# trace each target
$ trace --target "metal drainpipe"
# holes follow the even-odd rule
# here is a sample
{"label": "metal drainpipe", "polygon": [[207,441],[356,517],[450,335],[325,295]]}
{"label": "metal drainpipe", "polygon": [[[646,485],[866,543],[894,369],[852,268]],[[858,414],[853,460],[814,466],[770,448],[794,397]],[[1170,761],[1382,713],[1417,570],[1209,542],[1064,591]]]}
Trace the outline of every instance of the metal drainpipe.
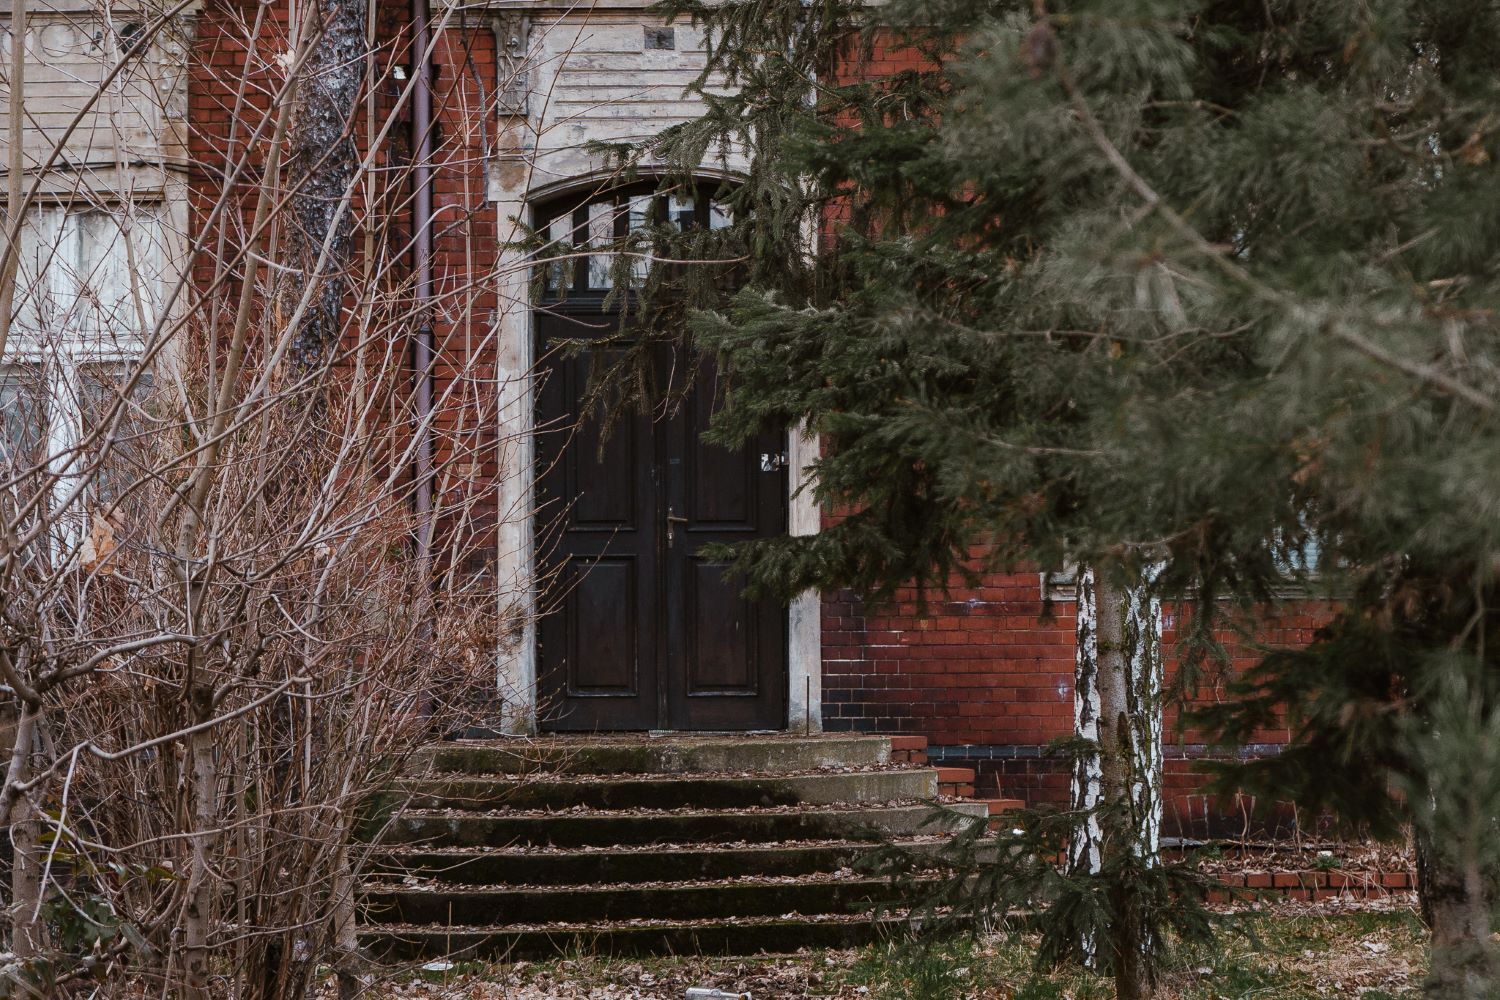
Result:
{"label": "metal drainpipe", "polygon": [[432,291],[432,109],[429,8],[428,0],[410,0],[414,77],[412,118],[413,178],[413,267],[417,334],[413,354],[418,432],[416,458],[415,511],[417,518],[417,556],[424,581],[430,580],[432,562],[433,454],[431,419],[433,404],[432,363],[435,352],[430,307]]}

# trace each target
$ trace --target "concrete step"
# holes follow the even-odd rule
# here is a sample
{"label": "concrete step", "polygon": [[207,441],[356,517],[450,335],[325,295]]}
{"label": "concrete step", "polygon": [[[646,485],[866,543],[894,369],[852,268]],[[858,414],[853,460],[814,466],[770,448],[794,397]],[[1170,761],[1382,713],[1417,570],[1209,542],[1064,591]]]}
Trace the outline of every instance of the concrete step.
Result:
{"label": "concrete step", "polygon": [[960,826],[1001,823],[1006,804],[962,799],[936,809],[945,792],[973,795],[973,771],[924,767],[925,739],[912,737],[750,735],[638,735],[456,741],[434,746],[409,778],[374,805],[372,831],[390,815],[361,893],[362,941],[386,958],[540,957],[572,952],[612,955],[660,953],[744,953],[855,945],[904,928],[903,920],[874,916],[907,905],[888,881],[872,878],[857,862],[890,842],[917,853],[935,853]]}
{"label": "concrete step", "polygon": [[[369,869],[372,877],[386,879],[418,874],[429,882],[476,885],[520,885],[591,886],[652,881],[683,881],[761,876],[775,877],[800,876],[849,868],[883,845],[869,841],[836,840],[779,844],[669,845],[600,849],[561,849],[515,848],[397,849],[375,857]],[[947,840],[942,836],[902,838],[893,842],[912,853],[936,852]]]}
{"label": "concrete step", "polygon": [[633,922],[629,924],[587,923],[539,925],[458,926],[444,927],[395,925],[377,925],[361,930],[360,944],[389,962],[444,957],[459,961],[484,958],[529,959],[581,953],[604,956],[667,954],[708,954],[731,955],[790,952],[805,948],[849,948],[905,933],[906,923],[896,916],[879,918],[856,916],[742,918],[723,920]]}
{"label": "concrete step", "polygon": [[595,811],[582,809],[559,813],[508,811],[409,810],[397,817],[386,830],[384,843],[423,843],[436,846],[503,846],[527,844],[563,847],[629,845],[660,843],[771,843],[800,840],[869,839],[937,832],[957,827],[965,817],[988,817],[988,808],[980,802],[956,802],[937,815],[930,803],[870,805],[839,808],[831,806],[780,807],[771,809]]}
{"label": "concrete step", "polygon": [[604,887],[572,886],[563,891],[554,886],[464,887],[442,884],[415,886],[368,886],[362,896],[366,921],[419,925],[564,922],[585,916],[592,921],[621,921],[642,919],[690,920],[789,915],[866,914],[878,903],[894,903],[901,896],[888,880],[853,876],[826,875],[791,878],[758,877],[733,880],[616,885]]}
{"label": "concrete step", "polygon": [[587,775],[553,777],[438,775],[407,783],[412,808],[495,808],[563,810],[580,807],[603,810],[696,808],[700,809],[764,807],[783,805],[883,802],[896,800],[933,798],[938,792],[938,771],[931,769],[848,769],[772,776],[731,775],[643,776],[610,777]]}
{"label": "concrete step", "polygon": [[890,742],[888,738],[861,736],[673,736],[661,737],[643,736],[450,741],[435,745],[425,756],[435,771],[477,774],[529,774],[538,773],[619,775],[748,772],[768,775],[807,772],[827,767],[860,767],[884,765],[890,762]]}

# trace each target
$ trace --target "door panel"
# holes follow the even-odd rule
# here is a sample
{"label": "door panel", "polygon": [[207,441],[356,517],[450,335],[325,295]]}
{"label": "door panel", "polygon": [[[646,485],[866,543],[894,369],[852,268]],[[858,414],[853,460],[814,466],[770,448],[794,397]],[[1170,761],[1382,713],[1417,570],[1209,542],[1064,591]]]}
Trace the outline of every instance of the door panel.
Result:
{"label": "door panel", "polygon": [[603,439],[596,423],[576,421],[588,386],[591,356],[562,356],[555,349],[557,339],[582,336],[592,329],[559,316],[541,317],[539,389],[537,396],[537,563],[545,582],[543,614],[538,627],[539,665],[539,717],[546,728],[561,730],[656,729],[660,702],[657,682],[660,599],[655,483],[651,470],[655,430],[649,417],[631,413],[618,420]]}
{"label": "door panel", "polygon": [[563,573],[562,611],[567,637],[567,695],[636,697],[640,692],[636,663],[635,623],[638,613],[637,565],[633,557],[570,558]]}
{"label": "door panel", "polygon": [[[786,473],[778,464],[763,472],[759,453],[780,454],[783,436],[769,435],[746,450],[727,450],[700,440],[724,391],[712,364],[686,365],[665,346],[655,349],[652,368],[660,386],[691,370],[695,380],[685,398],[648,416],[628,409],[603,440],[593,419],[572,430],[588,387],[589,355],[566,357],[554,350],[559,338],[577,338],[599,328],[599,312],[573,319],[553,312],[538,317],[541,387],[538,393],[538,565],[555,575],[547,592],[553,594],[538,629],[540,716],[544,728],[556,730],[657,729],[772,729],[784,727],[786,707],[786,608],[782,603],[745,598],[742,580],[724,580],[724,569],[700,553],[705,545],[779,534],[786,523]],[[600,362],[614,359],[621,346],[601,349]]]}
{"label": "door panel", "polygon": [[[565,459],[567,472],[567,494],[573,501],[569,516],[569,530],[614,532],[622,529],[634,530],[639,528],[634,473],[639,466],[637,435],[632,428],[619,428],[621,432],[603,436],[595,423],[587,422],[575,431]],[[570,364],[570,374],[586,384],[587,376],[586,362]]]}
{"label": "door panel", "polygon": [[697,441],[697,445],[686,449],[687,481],[686,511],[697,525],[753,532],[755,527],[758,467],[747,450],[734,451],[699,440],[698,436],[710,423],[719,391],[712,368],[706,363],[699,372],[695,389],[688,403],[689,412],[684,414],[689,442]]}
{"label": "door panel", "polygon": [[724,568],[700,554],[705,546],[767,537],[784,531],[787,489],[786,471],[778,466],[762,471],[759,454],[780,455],[785,435],[764,435],[744,449],[732,451],[701,440],[717,407],[724,402],[726,388],[711,359],[703,357],[697,367],[692,393],[667,429],[668,468],[682,471],[668,478],[665,491],[669,508],[687,518],[666,550],[667,644],[675,678],[668,692],[668,715],[674,728],[739,730],[783,727],[785,723],[787,621],[785,604],[743,597],[744,580],[724,580]]}
{"label": "door panel", "polygon": [[741,581],[726,582],[722,566],[695,558],[690,561],[691,574],[685,596],[689,637],[686,691],[690,696],[720,694],[743,695],[756,693],[756,675],[752,665],[759,651],[755,647],[749,603],[741,594]]}

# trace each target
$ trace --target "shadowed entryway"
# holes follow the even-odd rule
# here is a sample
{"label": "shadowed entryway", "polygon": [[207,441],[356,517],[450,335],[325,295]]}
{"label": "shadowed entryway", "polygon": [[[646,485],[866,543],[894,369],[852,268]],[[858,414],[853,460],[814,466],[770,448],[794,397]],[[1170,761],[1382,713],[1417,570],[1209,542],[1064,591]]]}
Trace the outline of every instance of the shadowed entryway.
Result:
{"label": "shadowed entryway", "polygon": [[[782,534],[787,516],[786,434],[764,434],[749,447],[730,450],[702,438],[727,389],[711,359],[691,357],[673,343],[646,343],[608,300],[611,272],[585,255],[569,272],[555,271],[537,311],[538,560],[551,585],[539,632],[540,724],[550,730],[754,730],[783,728],[787,722],[787,614],[785,604],[744,597],[742,583],[704,555],[704,547]],[[556,239],[582,247],[603,235],[621,237],[649,211],[668,212],[683,225],[712,225],[706,202],[677,196],[668,201],[612,196],[563,210]],[[595,366],[613,365],[630,352],[660,401],[645,407],[626,400],[603,432],[600,407],[588,405]],[[578,350],[579,341],[599,341],[600,347]]]}

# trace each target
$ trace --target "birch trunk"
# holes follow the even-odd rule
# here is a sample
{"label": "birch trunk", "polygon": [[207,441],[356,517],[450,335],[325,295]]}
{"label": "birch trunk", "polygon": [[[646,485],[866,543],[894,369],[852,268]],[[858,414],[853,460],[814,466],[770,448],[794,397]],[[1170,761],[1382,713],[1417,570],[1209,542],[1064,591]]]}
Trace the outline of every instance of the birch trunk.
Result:
{"label": "birch trunk", "polygon": [[[1097,874],[1125,852],[1153,865],[1158,854],[1162,804],[1160,605],[1150,589],[1154,571],[1147,571],[1134,587],[1122,588],[1106,573],[1097,573],[1093,567],[1080,567],[1078,574],[1077,647],[1075,665],[1075,736],[1094,748],[1078,755],[1073,774],[1073,805],[1082,818],[1069,850],[1070,872],[1075,875]],[[1112,908],[1117,917],[1108,942],[1083,941],[1084,953],[1107,963],[1121,1000],[1136,1000],[1151,994],[1151,971],[1146,964],[1148,942],[1144,909],[1128,885],[1116,885]]]}
{"label": "birch trunk", "polygon": [[[3,817],[8,826],[14,853],[11,885],[10,930],[12,952],[22,963],[36,957],[42,949],[36,914],[41,892],[39,857],[40,826],[28,797],[17,790],[29,777],[39,701],[17,699],[20,703],[11,758],[3,791]],[[7,127],[8,147],[4,252],[0,257],[0,355],[5,354],[10,333],[20,252],[20,235],[25,215],[22,193],[24,176],[24,131],[27,126],[25,71],[29,18],[27,0],[16,0],[10,5]],[[5,537],[5,558],[16,559],[15,539]],[[21,686],[6,674],[19,696]]]}
{"label": "birch trunk", "polygon": [[[1100,704],[1098,686],[1097,606],[1095,588],[1095,575],[1091,567],[1079,566],[1076,576],[1075,678],[1074,689],[1074,738],[1087,743],[1093,750],[1079,753],[1074,760],[1072,782],[1072,808],[1081,818],[1069,845],[1070,875],[1096,874],[1101,868],[1103,835],[1096,810],[1102,800],[1102,777],[1098,752]],[[1093,953],[1092,943],[1086,945],[1085,952]]]}

